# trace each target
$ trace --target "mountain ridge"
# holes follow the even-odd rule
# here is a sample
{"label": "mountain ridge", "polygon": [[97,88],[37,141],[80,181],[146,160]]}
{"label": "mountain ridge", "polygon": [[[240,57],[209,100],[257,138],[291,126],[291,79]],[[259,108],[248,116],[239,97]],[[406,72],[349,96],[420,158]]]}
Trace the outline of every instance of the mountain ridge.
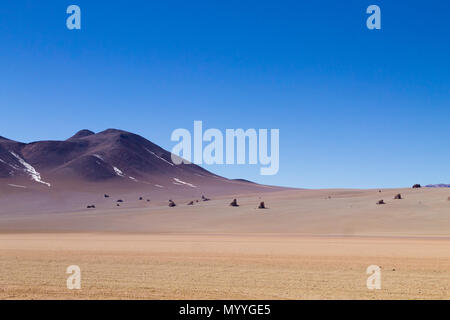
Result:
{"label": "mountain ridge", "polygon": [[81,191],[89,184],[106,184],[124,189],[144,188],[160,192],[162,188],[167,191],[194,190],[217,190],[226,189],[230,192],[245,189],[249,191],[267,190],[270,186],[261,185],[242,179],[228,179],[217,175],[195,164],[184,164],[175,165],[171,160],[171,153],[161,147],[139,135],[127,131],[110,128],[97,133],[87,129],[80,130],[67,140],[47,140],[24,143],[6,139],[0,141],[0,179],[4,181],[9,185],[17,185],[25,187],[62,188],[74,188]]}

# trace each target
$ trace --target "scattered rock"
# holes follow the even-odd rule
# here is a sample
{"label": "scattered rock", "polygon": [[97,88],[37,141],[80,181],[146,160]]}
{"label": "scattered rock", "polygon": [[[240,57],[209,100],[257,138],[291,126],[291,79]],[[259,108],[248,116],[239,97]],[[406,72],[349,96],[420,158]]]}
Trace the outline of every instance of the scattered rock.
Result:
{"label": "scattered rock", "polygon": [[150,199],[145,200],[148,202],[150,202]]}
{"label": "scattered rock", "polygon": [[237,204],[237,199],[233,199],[233,200],[230,204],[230,206],[236,207],[240,206]]}
{"label": "scattered rock", "polygon": [[124,201],[120,199],[116,201],[119,203],[123,203]]}
{"label": "scattered rock", "polygon": [[385,200],[380,200],[376,203],[378,205],[387,204],[383,201]]}
{"label": "scattered rock", "polygon": [[396,194],[394,197],[394,199],[402,199],[402,198],[401,194]]}
{"label": "scattered rock", "polygon": [[211,199],[204,197],[206,196],[202,195],[202,201],[208,201]]}
{"label": "scattered rock", "polygon": [[87,208],[90,209],[95,209],[95,205],[88,205]]}
{"label": "scattered rock", "polygon": [[118,203],[115,205],[119,207],[121,205]]}
{"label": "scattered rock", "polygon": [[380,193],[383,191],[381,190],[377,191]]}
{"label": "scattered rock", "polygon": [[139,197],[139,200],[142,201],[143,199],[143,197]]}
{"label": "scattered rock", "polygon": [[190,201],[187,205],[194,205],[194,201]]}
{"label": "scattered rock", "polygon": [[104,194],[104,198],[109,198],[110,196],[108,194]]}
{"label": "scattered rock", "polygon": [[169,201],[169,207],[175,207],[176,205],[174,201],[170,200]]}
{"label": "scattered rock", "polygon": [[414,188],[421,188],[421,185],[419,184],[415,184],[411,187]]}
{"label": "scattered rock", "polygon": [[266,209],[265,204],[264,202],[260,202],[259,207],[258,205],[258,209]]}

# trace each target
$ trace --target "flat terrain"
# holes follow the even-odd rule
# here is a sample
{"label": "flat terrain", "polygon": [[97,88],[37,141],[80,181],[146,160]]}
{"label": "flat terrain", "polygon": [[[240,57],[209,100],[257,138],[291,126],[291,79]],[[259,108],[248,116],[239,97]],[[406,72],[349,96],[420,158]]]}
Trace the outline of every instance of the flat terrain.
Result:
{"label": "flat terrain", "polygon": [[[308,237],[283,235],[167,235],[78,234],[9,234],[0,236],[0,299],[221,299],[448,299],[450,295],[450,274],[449,239],[396,238],[334,237]],[[382,266],[382,290],[370,290],[366,288],[366,268],[373,264]],[[82,274],[82,290],[66,290],[66,267],[74,264],[80,266]]]}
{"label": "flat terrain", "polygon": [[[210,201],[187,206],[186,199],[174,199],[178,206],[170,209],[165,201],[146,204],[129,200],[120,208],[108,207],[108,203],[103,203],[96,209],[46,213],[21,212],[17,213],[0,212],[0,299],[450,299],[450,212],[449,189],[390,190],[297,190],[242,196],[217,197]],[[368,290],[366,286],[366,268],[370,265],[379,265],[382,269],[382,290]],[[79,265],[82,272],[82,290],[71,290],[66,289],[66,268],[70,265]],[[236,208],[227,206],[233,197],[237,197],[241,206]],[[263,210],[255,209],[259,201],[265,201],[269,209]],[[402,193],[404,200],[392,200],[395,193]],[[388,203],[382,206],[374,203],[382,198]]]}
{"label": "flat terrain", "polygon": [[[450,188],[424,188],[419,189],[355,190],[294,190],[242,195],[232,193],[228,196],[214,196],[211,201],[195,203],[192,207],[187,205],[189,201],[199,199],[201,194],[196,197],[186,198],[167,196],[166,200],[138,201],[139,194],[115,194],[112,198],[104,199],[103,194],[91,192],[89,200],[83,195],[76,197],[65,194],[57,194],[53,195],[55,209],[43,210],[40,202],[34,202],[21,211],[13,212],[7,207],[0,206],[0,233],[19,232],[23,233],[36,232],[102,232],[145,233],[263,233],[317,235],[436,236],[450,236]],[[9,195],[0,202],[8,202],[9,208],[16,203],[27,203],[29,198],[35,200],[36,196],[23,194],[21,198],[14,199]],[[70,202],[73,209],[57,209],[60,202]],[[240,207],[229,207],[232,198],[237,198]],[[264,210],[256,209],[260,201],[264,201],[268,209]],[[168,198],[173,199],[178,206],[172,208],[168,208]],[[393,199],[396,193],[401,193],[404,199],[400,200]],[[86,204],[95,204],[97,209],[86,209]],[[386,201],[384,206],[375,204],[380,199]],[[118,208],[115,199],[124,199]]]}

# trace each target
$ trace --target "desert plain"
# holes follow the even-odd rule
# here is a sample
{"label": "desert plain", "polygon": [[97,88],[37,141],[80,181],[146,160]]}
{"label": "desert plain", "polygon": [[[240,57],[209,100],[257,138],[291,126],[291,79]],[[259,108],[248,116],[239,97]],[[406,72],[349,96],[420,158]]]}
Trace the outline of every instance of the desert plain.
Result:
{"label": "desert plain", "polygon": [[[109,206],[108,199],[99,200],[95,209],[41,211],[27,210],[20,211],[4,210],[0,215],[0,299],[450,299],[450,193],[448,188],[421,188],[417,189],[349,190],[285,190],[257,193],[218,195],[188,206],[189,198],[175,198],[176,207],[168,207],[167,200],[139,201],[136,194],[125,195],[122,207]],[[66,267],[77,264],[81,270],[81,290],[67,290]],[[381,290],[369,290],[366,285],[368,265],[378,265],[381,269]],[[229,202],[236,197],[240,207],[230,207]],[[256,209],[260,201],[264,201],[268,209]],[[399,193],[403,194],[401,200],[392,199]],[[381,198],[386,204],[376,205]]]}

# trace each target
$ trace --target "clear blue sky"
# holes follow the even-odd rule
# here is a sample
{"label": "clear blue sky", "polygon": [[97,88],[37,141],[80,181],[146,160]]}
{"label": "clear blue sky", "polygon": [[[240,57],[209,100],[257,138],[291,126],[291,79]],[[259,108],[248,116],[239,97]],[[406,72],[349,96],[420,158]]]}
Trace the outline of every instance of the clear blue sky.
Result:
{"label": "clear blue sky", "polygon": [[[176,128],[192,128],[193,120],[202,120],[206,128],[280,128],[280,172],[274,176],[259,176],[259,166],[215,166],[208,169],[231,178],[241,177],[263,183],[311,188],[334,187],[353,187],[357,188],[410,186],[414,183],[450,183],[450,2],[441,0],[415,1],[236,1],[86,1],[32,1],[14,0],[0,3],[0,135],[26,142],[45,139],[65,139],[84,127],[98,132],[107,128],[119,128],[137,133],[168,149],[173,147],[169,134]],[[70,31],[65,27],[66,9],[69,4],[78,4],[82,11],[82,30]],[[369,31],[366,27],[366,7],[371,4],[380,5],[382,17],[382,30]]]}

